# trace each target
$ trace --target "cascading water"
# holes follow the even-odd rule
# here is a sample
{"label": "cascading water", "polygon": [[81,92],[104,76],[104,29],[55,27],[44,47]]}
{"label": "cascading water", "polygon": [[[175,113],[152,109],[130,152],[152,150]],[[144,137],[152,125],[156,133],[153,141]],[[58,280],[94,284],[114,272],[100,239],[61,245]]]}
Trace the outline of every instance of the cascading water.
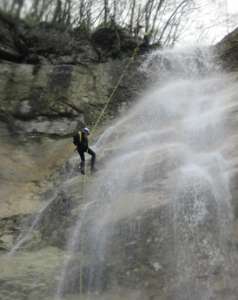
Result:
{"label": "cascading water", "polygon": [[182,51],[170,50],[151,54],[142,66],[143,72],[147,73],[152,83],[150,88],[141,98],[138,104],[113,126],[108,129],[96,145],[98,154],[103,151],[110,157],[85,192],[85,201],[92,203],[85,208],[75,228],[69,243],[70,256],[65,263],[57,293],[56,299],[124,299],[133,300],[162,299],[185,300],[236,299],[232,278],[238,274],[234,262],[236,258],[232,244],[231,232],[233,219],[229,186],[229,165],[227,160],[224,141],[230,125],[228,116],[236,91],[231,77],[221,72],[214,66],[209,51],[194,50]]}
{"label": "cascading water", "polygon": [[[58,194],[59,196],[70,182],[71,177],[74,177],[76,173],[77,175],[78,170],[73,169],[73,165],[76,166],[75,159],[75,157],[72,157],[66,164],[62,169],[63,170],[64,170],[64,174],[66,174],[63,179],[65,183],[65,184],[60,187],[54,187],[53,191],[54,191],[52,195],[51,194],[48,200],[47,197],[42,196],[42,198],[46,198],[45,202],[36,215],[28,228],[19,235],[14,245],[10,251],[9,251],[8,255],[11,256],[15,255],[17,251],[31,240],[34,235],[34,231],[39,227],[42,220],[47,211],[55,200]],[[64,169],[70,169],[67,172]],[[71,165],[69,166],[66,165]]]}

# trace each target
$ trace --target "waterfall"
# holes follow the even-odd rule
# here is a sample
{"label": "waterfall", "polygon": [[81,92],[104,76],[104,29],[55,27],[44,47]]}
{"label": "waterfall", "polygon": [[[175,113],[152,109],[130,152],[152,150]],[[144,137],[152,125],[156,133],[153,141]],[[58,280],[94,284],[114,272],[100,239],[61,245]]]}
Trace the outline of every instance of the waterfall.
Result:
{"label": "waterfall", "polygon": [[106,163],[84,192],[86,201],[92,204],[85,207],[72,233],[69,245],[69,255],[64,266],[57,292],[57,299],[67,299],[69,295],[78,299],[112,299],[143,300],[162,299],[187,300],[236,299],[232,288],[232,276],[238,273],[234,262],[236,258],[232,243],[232,232],[233,216],[230,186],[230,163],[226,148],[232,124],[229,118],[236,92],[235,86],[232,76],[222,72],[213,61],[212,53],[206,49],[156,51],[150,54],[141,67],[140,71],[145,73],[150,83],[149,87],[134,106],[129,111],[104,133],[96,145],[98,153],[104,152],[107,157]]}
{"label": "waterfall", "polygon": [[[63,193],[63,191],[67,189],[67,185],[71,185],[71,180],[78,172],[77,168],[77,164],[75,162],[75,156],[74,156],[69,160],[68,160],[61,170],[63,174],[62,176],[62,180],[65,181],[63,185],[52,188],[52,189],[50,197],[46,197],[45,195],[42,195],[44,202],[42,206],[34,217],[32,221],[30,226],[21,232],[11,250],[9,251],[8,256],[14,256],[17,252],[19,250],[23,247],[31,240],[34,235],[34,231],[39,227],[45,214],[47,214],[47,210],[50,208],[53,203],[57,198],[59,196]],[[50,189],[48,192],[49,193]]]}

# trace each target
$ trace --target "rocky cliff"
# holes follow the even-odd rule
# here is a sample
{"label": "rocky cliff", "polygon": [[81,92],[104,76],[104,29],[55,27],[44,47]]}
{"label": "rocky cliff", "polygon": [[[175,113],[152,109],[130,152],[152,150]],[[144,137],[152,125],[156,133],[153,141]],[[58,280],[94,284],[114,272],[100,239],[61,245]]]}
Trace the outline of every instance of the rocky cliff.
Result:
{"label": "rocky cliff", "polygon": [[[129,107],[130,103],[141,90],[143,78],[137,71],[141,58],[137,57],[131,62],[131,57],[137,44],[122,32],[118,35],[114,28],[101,28],[89,38],[77,30],[71,32],[42,23],[37,27],[31,27],[23,22],[19,22],[0,14],[0,135],[1,141],[0,158],[0,252],[5,253],[18,243],[18,238],[26,235],[29,248],[37,250],[39,256],[37,260],[34,253],[31,261],[29,252],[25,252],[26,263],[24,268],[22,258],[17,262],[4,256],[1,267],[1,299],[11,299],[16,296],[16,299],[35,299],[52,287],[52,276],[58,264],[62,262],[62,250],[53,246],[65,247],[69,228],[75,220],[76,212],[74,212],[82,193],[82,186],[79,180],[77,188],[61,186],[69,174],[78,174],[78,164],[64,163],[74,152],[72,141],[73,133],[86,125],[92,127],[109,98],[123,72],[124,76],[103,117],[101,124],[109,121]],[[32,273],[39,275],[36,283]],[[38,292],[34,292],[34,281]],[[78,161],[78,155],[74,158]]]}
{"label": "rocky cliff", "polygon": [[[40,24],[37,28],[33,28],[23,23],[17,23],[9,17],[0,15],[1,28],[0,33],[0,57],[1,61],[0,78],[0,125],[1,147],[1,158],[0,199],[1,217],[8,217],[14,215],[29,213],[38,209],[39,201],[39,195],[46,180],[73,152],[71,137],[73,133],[84,125],[92,126],[108,99],[119,78],[129,62],[135,46],[134,42],[123,36],[120,50],[113,48],[113,40],[116,45],[115,34],[111,35],[107,45],[100,43],[100,36],[106,33],[99,30],[90,39],[79,32],[67,32],[58,27],[54,28],[46,24]],[[139,63],[138,58],[130,66],[113,98],[103,120],[112,118],[130,102],[138,92],[141,80],[136,70]],[[115,32],[110,29],[104,29],[108,31]]]}
{"label": "rocky cliff", "polygon": [[237,70],[238,60],[237,47],[238,49],[238,29],[236,29],[228,35],[221,41],[215,47],[219,57],[221,60],[224,68],[228,70],[236,71]]}
{"label": "rocky cliff", "polygon": [[[129,61],[135,45],[133,41],[124,38],[124,49],[118,49],[118,41],[112,33],[107,43],[100,44],[100,35],[105,38],[105,33],[102,29],[91,41],[74,33],[62,32],[60,28],[49,29],[46,23],[37,29],[27,27],[23,24],[17,28],[12,21],[1,18],[1,35],[0,55],[1,59],[0,80],[0,133],[1,139],[0,158],[0,246],[3,254],[1,260],[0,292],[3,300],[18,299],[52,299],[56,283],[60,281],[59,274],[69,233],[84,205],[84,180],[78,174],[77,165],[78,155],[72,156],[74,149],[70,139],[74,132],[86,124],[93,125]],[[147,274],[150,282],[144,281],[145,288],[164,286],[163,281],[172,262],[168,260],[172,253],[166,253],[164,264],[169,268],[161,270],[157,256],[148,261],[144,249],[153,252],[159,245],[165,252],[167,239],[171,239],[169,232],[163,231],[164,217],[169,213],[161,201],[161,206],[143,216],[143,220],[139,222],[137,216],[129,221],[125,219],[119,222],[119,231],[114,233],[117,243],[111,246],[110,260],[103,270],[105,281],[101,286],[106,289],[108,283],[113,284],[109,278],[115,269],[113,265],[117,264],[117,279],[128,291],[132,299],[139,299],[135,291],[143,281],[139,274]],[[143,87],[144,77],[137,69],[142,58],[137,58],[130,66],[113,98],[105,117],[107,122],[128,108],[133,100],[140,92]],[[235,31],[217,46],[219,56],[227,63],[232,57],[232,65],[235,66],[236,47],[227,45],[236,39]],[[84,265],[72,265],[71,272],[80,273],[77,268],[83,268],[85,277],[80,279],[83,287],[89,282],[88,257],[84,257]],[[112,140],[111,146],[99,155],[99,164],[103,164],[105,154],[108,158],[115,151]],[[3,255],[15,245],[18,245],[19,254],[11,257]],[[131,231],[131,239],[141,247],[134,248],[122,233]],[[153,183],[153,172],[148,174],[148,182]],[[144,258],[145,263],[139,264],[135,257]],[[98,292],[96,284],[91,286],[94,292]],[[86,182],[93,185],[93,177]],[[158,274],[162,274],[158,286]],[[109,294],[108,299],[117,298]],[[121,258],[124,264],[119,268]],[[152,289],[150,299],[154,298]],[[119,257],[118,252],[124,253]],[[122,294],[118,299],[124,298]]]}

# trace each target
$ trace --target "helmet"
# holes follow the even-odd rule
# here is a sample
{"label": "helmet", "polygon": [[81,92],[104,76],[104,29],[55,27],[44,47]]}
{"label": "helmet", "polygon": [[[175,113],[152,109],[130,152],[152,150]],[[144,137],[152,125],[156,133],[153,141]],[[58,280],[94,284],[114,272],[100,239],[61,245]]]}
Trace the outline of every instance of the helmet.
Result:
{"label": "helmet", "polygon": [[88,134],[89,136],[90,132],[90,131],[86,126],[83,130],[83,132]]}

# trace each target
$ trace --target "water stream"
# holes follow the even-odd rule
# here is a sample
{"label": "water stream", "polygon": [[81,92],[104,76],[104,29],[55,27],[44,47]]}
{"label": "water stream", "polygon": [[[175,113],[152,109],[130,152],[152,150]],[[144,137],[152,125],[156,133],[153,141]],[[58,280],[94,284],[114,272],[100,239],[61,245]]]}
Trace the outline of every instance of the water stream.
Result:
{"label": "water stream", "polygon": [[232,243],[232,229],[233,215],[229,184],[230,166],[224,150],[227,135],[230,129],[229,115],[236,92],[232,79],[216,67],[208,50],[191,49],[158,51],[149,56],[141,68],[147,75],[150,80],[150,86],[135,106],[106,131],[97,144],[97,152],[104,152],[108,160],[85,192],[87,202],[93,204],[86,207],[72,233],[68,248],[69,254],[63,268],[55,299],[101,299],[151,300],[156,299],[191,300],[235,299],[235,293],[232,289],[232,276],[237,275]]}
{"label": "water stream", "polygon": [[18,250],[22,248],[33,238],[35,230],[39,227],[43,217],[47,212],[47,211],[55,200],[66,188],[66,186],[70,184],[70,179],[74,177],[78,172],[77,164],[77,160],[76,156],[72,156],[70,160],[66,162],[62,169],[63,177],[64,184],[60,186],[55,186],[52,189],[50,197],[46,197],[45,195],[42,195],[44,202],[42,206],[34,217],[32,221],[30,226],[23,230],[17,238],[14,245],[8,253],[8,256],[12,256],[16,254]]}

